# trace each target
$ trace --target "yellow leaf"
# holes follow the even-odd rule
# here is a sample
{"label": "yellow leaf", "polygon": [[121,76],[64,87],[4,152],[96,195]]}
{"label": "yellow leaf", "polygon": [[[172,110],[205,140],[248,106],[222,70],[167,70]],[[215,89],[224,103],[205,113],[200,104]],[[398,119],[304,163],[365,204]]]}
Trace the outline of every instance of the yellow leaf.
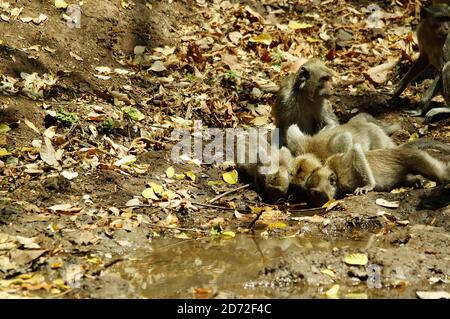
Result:
{"label": "yellow leaf", "polygon": [[306,23],[302,23],[294,21],[290,21],[288,25],[289,28],[293,30],[303,29],[307,29],[313,27],[313,25]]}
{"label": "yellow leaf", "polygon": [[233,171],[226,172],[222,174],[223,179],[226,183],[231,184],[236,184],[238,180],[238,172],[235,170],[231,170]]}
{"label": "yellow leaf", "polygon": [[3,148],[0,148],[0,157],[6,156],[11,154],[5,149]]}
{"label": "yellow leaf", "polygon": [[272,41],[272,39],[271,35],[266,33],[262,33],[262,34],[255,36],[249,39],[250,42],[261,43],[268,45],[270,45]]}
{"label": "yellow leaf", "polygon": [[10,128],[7,123],[0,123],[0,134],[6,133],[6,132],[10,131]]}
{"label": "yellow leaf", "polygon": [[344,262],[350,265],[366,265],[368,261],[368,258],[366,254],[360,253],[354,253],[356,254],[351,254],[345,257]]}
{"label": "yellow leaf", "polygon": [[175,192],[168,190],[167,190],[163,192],[161,196],[163,200],[171,200],[177,197],[180,197]]}
{"label": "yellow leaf", "polygon": [[149,199],[155,200],[159,200],[159,199],[155,194],[153,189],[151,188],[146,188],[141,194],[144,198]]}
{"label": "yellow leaf", "polygon": [[321,40],[315,38],[309,37],[308,38],[307,36],[306,41],[310,43],[314,43],[321,42]]}
{"label": "yellow leaf", "polygon": [[224,237],[229,238],[233,238],[235,237],[235,233],[232,231],[224,231],[220,233],[222,234],[221,235]]}
{"label": "yellow leaf", "polygon": [[162,186],[156,183],[150,182],[149,181],[148,186],[153,189],[154,193],[160,195],[164,190]]}
{"label": "yellow leaf", "polygon": [[279,228],[283,228],[287,227],[287,224],[286,224],[282,222],[278,222],[276,223],[272,223],[268,225],[268,228],[271,229]]}
{"label": "yellow leaf", "polygon": [[191,239],[191,237],[184,232],[182,232],[173,236],[175,237],[173,238],[180,239]]}
{"label": "yellow leaf", "polygon": [[208,186],[220,185],[219,186],[224,184],[225,183],[221,180],[217,181],[208,181],[207,185],[208,183]]}
{"label": "yellow leaf", "polygon": [[54,3],[56,8],[60,8],[65,9],[69,6],[68,5],[64,0],[55,0]]}
{"label": "yellow leaf", "polygon": [[185,173],[186,176],[193,181],[197,180],[196,179],[196,176],[193,172],[189,171]]}
{"label": "yellow leaf", "polygon": [[331,199],[324,204],[323,205],[323,206],[321,207],[326,208],[336,201],[336,200],[332,198],[333,199]]}
{"label": "yellow leaf", "polygon": [[418,133],[416,132],[412,134],[411,134],[408,140],[409,141],[413,141],[418,139],[419,137]]}
{"label": "yellow leaf", "polygon": [[332,270],[328,269],[325,269],[321,271],[322,273],[327,275],[333,278],[335,278],[335,274]]}
{"label": "yellow leaf", "polygon": [[178,179],[184,179],[185,178],[185,174],[175,174],[175,178]]}
{"label": "yellow leaf", "polygon": [[338,294],[340,287],[340,286],[336,284],[336,285],[333,286],[327,291],[325,293],[327,297],[327,298],[332,299],[337,299],[339,298]]}
{"label": "yellow leaf", "polygon": [[365,293],[349,293],[344,296],[348,299],[368,299],[368,295]]}
{"label": "yellow leaf", "polygon": [[166,174],[168,178],[172,178],[175,174],[175,169],[171,166],[167,168],[166,173]]}

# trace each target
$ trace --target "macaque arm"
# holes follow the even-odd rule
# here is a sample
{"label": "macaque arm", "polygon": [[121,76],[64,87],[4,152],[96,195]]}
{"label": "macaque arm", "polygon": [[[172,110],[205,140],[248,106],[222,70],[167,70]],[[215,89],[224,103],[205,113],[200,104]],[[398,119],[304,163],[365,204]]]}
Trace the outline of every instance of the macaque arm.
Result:
{"label": "macaque arm", "polygon": [[303,145],[305,141],[306,136],[305,135],[299,128],[295,123],[288,128],[287,133],[287,139],[286,137],[288,149],[289,148],[294,154],[299,154],[303,153]]}
{"label": "macaque arm", "polygon": [[324,102],[322,114],[323,116],[323,121],[325,125],[323,129],[328,129],[336,126],[339,125],[339,121],[336,115],[335,114],[331,104],[330,101],[326,100]]}
{"label": "macaque arm", "polygon": [[354,192],[357,195],[364,194],[374,189],[376,185],[375,179],[372,170],[364,153],[359,143],[355,143],[350,151],[352,154],[352,162],[353,168],[357,173],[360,177],[363,183],[363,187],[357,187]]}
{"label": "macaque arm", "polygon": [[401,94],[406,88],[411,81],[415,79],[417,75],[421,73],[428,65],[429,63],[428,59],[425,55],[421,54],[418,59],[408,71],[406,74],[400,81],[393,93],[393,97],[397,97],[401,95]]}

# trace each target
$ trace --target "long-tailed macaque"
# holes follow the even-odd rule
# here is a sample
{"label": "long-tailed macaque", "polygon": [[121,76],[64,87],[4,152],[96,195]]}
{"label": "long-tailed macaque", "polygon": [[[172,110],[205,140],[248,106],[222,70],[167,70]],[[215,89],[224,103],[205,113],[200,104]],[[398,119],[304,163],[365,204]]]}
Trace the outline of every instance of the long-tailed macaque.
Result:
{"label": "long-tailed macaque", "polygon": [[331,71],[327,68],[323,62],[317,59],[312,59],[302,65],[296,73],[285,78],[278,93],[278,97],[272,109],[272,113],[276,126],[280,131],[280,146],[285,145],[286,139],[286,131],[290,125],[295,124],[306,134],[314,134],[325,127],[331,127],[340,124],[333,110],[328,98],[332,94],[331,81]]}
{"label": "long-tailed macaque", "polygon": [[393,93],[393,97],[398,97],[406,88],[411,81],[412,81],[426,68],[431,65],[439,72],[429,89],[425,93],[416,110],[408,111],[411,115],[421,116],[425,115],[430,109],[430,102],[433,97],[442,90],[442,79],[441,72],[444,66],[442,57],[445,40],[450,29],[450,9],[448,5],[443,3],[437,3],[427,7],[421,8],[421,21],[417,29],[417,34],[419,49],[419,57],[403,78],[400,81]]}
{"label": "long-tailed macaque", "polygon": [[396,146],[395,144],[382,128],[376,124],[367,120],[370,115],[362,113],[351,119],[345,124],[321,131],[313,136],[306,135],[300,130],[296,124],[290,126],[287,132],[287,145],[294,155],[298,155],[310,153],[314,154],[319,159],[323,162],[329,157],[334,154],[343,152],[350,145],[354,143],[359,143],[365,151],[382,148],[392,148]]}
{"label": "long-tailed macaque", "polygon": [[403,185],[409,185],[417,181],[411,175],[420,175],[431,180],[441,183],[445,183],[450,181],[450,165],[434,158],[424,151],[408,146],[400,146],[394,149],[381,149],[364,152],[359,144],[352,145],[345,153],[335,155],[329,158],[325,164],[330,170],[336,174],[337,180],[337,190],[342,194],[349,193],[362,194],[372,190],[379,191],[389,191],[396,187]]}

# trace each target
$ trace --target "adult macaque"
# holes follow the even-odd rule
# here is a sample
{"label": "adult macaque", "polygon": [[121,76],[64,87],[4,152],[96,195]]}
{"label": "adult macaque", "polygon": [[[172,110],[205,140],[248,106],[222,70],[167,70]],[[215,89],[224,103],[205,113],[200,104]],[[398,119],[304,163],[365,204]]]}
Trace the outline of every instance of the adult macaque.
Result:
{"label": "adult macaque", "polygon": [[412,111],[407,111],[413,115],[422,116],[429,112],[431,99],[442,90],[442,81],[441,72],[444,65],[442,57],[444,44],[448,33],[450,29],[450,10],[448,4],[438,3],[425,8],[421,8],[421,21],[417,29],[417,34],[419,49],[419,57],[417,60],[400,81],[393,93],[393,97],[398,97],[415,78],[431,64],[439,72],[429,89],[425,93],[421,100],[417,109]]}
{"label": "adult macaque", "polygon": [[285,145],[286,139],[286,132],[290,125],[295,124],[305,133],[311,135],[316,133],[325,127],[332,127],[340,123],[334,113],[328,98],[332,94],[331,79],[331,71],[327,68],[323,62],[317,59],[312,59],[302,65],[296,73],[285,78],[279,91],[277,99],[272,109],[272,113],[276,126],[280,131],[280,146]]}

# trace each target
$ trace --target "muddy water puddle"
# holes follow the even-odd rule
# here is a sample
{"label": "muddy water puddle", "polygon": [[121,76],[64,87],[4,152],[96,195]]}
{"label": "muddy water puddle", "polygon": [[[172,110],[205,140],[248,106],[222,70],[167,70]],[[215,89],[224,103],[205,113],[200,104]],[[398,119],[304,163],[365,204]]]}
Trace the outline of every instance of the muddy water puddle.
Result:
{"label": "muddy water puddle", "polygon": [[[317,261],[317,256],[327,254],[338,248],[360,249],[364,249],[368,243],[367,239],[356,241],[347,240],[335,241],[328,241],[321,239],[289,238],[268,240],[246,236],[238,236],[232,239],[206,239],[196,240],[154,239],[147,251],[139,250],[128,256],[110,268],[105,272],[119,277],[128,283],[132,297],[153,298],[209,298],[213,297],[234,298],[270,298],[321,297],[319,283],[312,281],[300,274],[304,266],[306,272],[319,271],[314,265]],[[298,272],[287,269],[280,269],[280,259],[289,260],[290,258],[299,259]]]}

